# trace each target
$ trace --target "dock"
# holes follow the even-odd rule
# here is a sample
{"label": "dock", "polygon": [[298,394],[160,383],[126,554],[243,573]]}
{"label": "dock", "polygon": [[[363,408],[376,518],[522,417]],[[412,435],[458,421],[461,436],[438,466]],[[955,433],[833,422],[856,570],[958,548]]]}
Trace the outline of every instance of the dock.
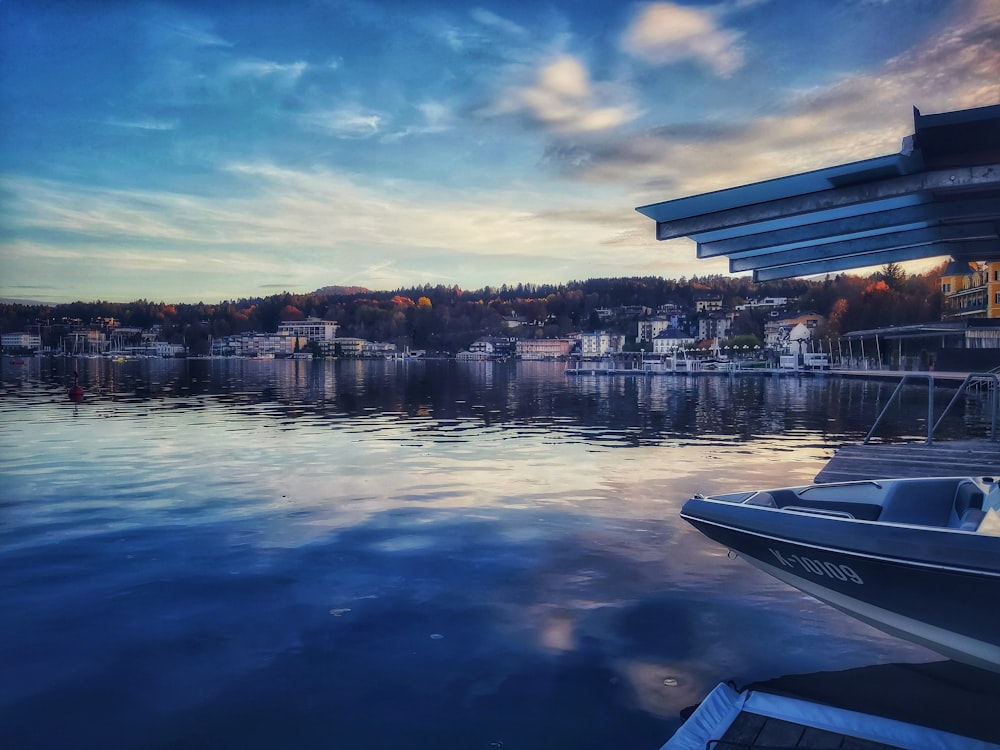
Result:
{"label": "dock", "polygon": [[815,478],[816,483],[822,483],[884,478],[914,478],[940,476],[1000,477],[1000,442],[985,440],[950,440],[931,443],[881,444],[854,444],[842,446]]}
{"label": "dock", "polygon": [[779,748],[786,750],[813,748],[864,750],[907,750],[900,747],[797,723],[792,721],[766,716],[747,711],[741,711],[722,737],[710,745],[717,750],[772,750]]}

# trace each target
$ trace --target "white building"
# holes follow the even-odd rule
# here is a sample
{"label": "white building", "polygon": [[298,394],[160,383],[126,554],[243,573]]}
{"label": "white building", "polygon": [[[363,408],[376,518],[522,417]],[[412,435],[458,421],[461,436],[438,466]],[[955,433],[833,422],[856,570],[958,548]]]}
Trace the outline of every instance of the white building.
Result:
{"label": "white building", "polygon": [[159,357],[178,357],[184,355],[185,351],[184,345],[180,344],[174,344],[162,341],[153,341],[148,344],[146,350]]}
{"label": "white building", "polygon": [[765,348],[777,350],[787,350],[792,330],[799,324],[803,325],[809,332],[811,337],[813,331],[824,322],[824,317],[816,313],[804,313],[797,315],[784,317],[767,321],[764,328],[765,342]]}
{"label": "white building", "polygon": [[673,319],[665,315],[658,315],[646,320],[640,320],[637,324],[637,341],[652,341],[664,330],[671,327],[676,327],[677,323],[676,318]]}
{"label": "white building", "polygon": [[780,307],[788,304],[788,297],[763,297],[765,298],[749,300],[745,303],[736,307],[737,310],[743,310],[766,307]]}
{"label": "white building", "polygon": [[11,349],[16,350],[37,350],[41,348],[41,338],[37,335],[24,332],[3,334],[0,338],[0,346],[5,350]]}
{"label": "white building", "polygon": [[396,344],[385,342],[376,342],[364,341],[362,345],[361,354],[364,357],[386,357],[395,355],[397,352],[397,348]]}
{"label": "white building", "polygon": [[663,331],[653,339],[653,353],[662,355],[669,354],[679,349],[694,345],[696,342],[696,338],[676,328],[668,328]]}
{"label": "white building", "polygon": [[588,333],[582,333],[580,337],[581,349],[581,355],[585,358],[590,358],[621,353],[624,347],[625,335],[604,331]]}
{"label": "white building", "polygon": [[336,338],[339,327],[337,321],[324,320],[314,317],[310,317],[302,321],[285,321],[280,323],[278,327],[278,333],[304,338],[310,342],[316,342],[331,341]]}
{"label": "white building", "polygon": [[261,357],[286,356],[291,355],[305,343],[305,339],[294,336],[286,332],[274,333],[263,333],[249,332],[218,339],[212,342],[212,355],[219,356]]}

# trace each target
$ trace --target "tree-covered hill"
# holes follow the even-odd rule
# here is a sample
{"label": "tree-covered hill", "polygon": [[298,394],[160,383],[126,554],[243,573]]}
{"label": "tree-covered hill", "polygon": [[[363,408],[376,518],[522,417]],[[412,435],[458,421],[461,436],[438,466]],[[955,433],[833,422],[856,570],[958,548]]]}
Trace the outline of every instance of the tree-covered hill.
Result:
{"label": "tree-covered hill", "polygon": [[[854,330],[933,321],[940,318],[942,301],[939,285],[940,268],[912,276],[891,264],[868,276],[842,274],[819,280],[792,279],[755,285],[748,277],[714,275],[673,280],[656,277],[598,278],[555,285],[519,284],[465,291],[457,286],[425,285],[386,291],[373,291],[355,287],[327,286],[310,293],[286,293],[216,303],[184,304],[139,300],[123,303],[101,301],[60,304],[0,304],[0,332],[40,329],[44,338],[74,325],[95,325],[112,317],[120,326],[144,328],[159,326],[164,339],[196,345],[201,341],[249,331],[276,331],[279,321],[315,317],[339,321],[343,335],[440,351],[457,351],[483,335],[553,337],[600,326],[635,335],[634,319],[599,316],[596,312],[641,306],[653,310],[668,304],[694,314],[696,296],[705,292],[722,296],[723,306],[731,309],[749,300],[767,297],[787,297],[790,309],[821,313],[829,319],[825,337]],[[736,334],[759,335],[765,313],[746,311],[736,318]]]}

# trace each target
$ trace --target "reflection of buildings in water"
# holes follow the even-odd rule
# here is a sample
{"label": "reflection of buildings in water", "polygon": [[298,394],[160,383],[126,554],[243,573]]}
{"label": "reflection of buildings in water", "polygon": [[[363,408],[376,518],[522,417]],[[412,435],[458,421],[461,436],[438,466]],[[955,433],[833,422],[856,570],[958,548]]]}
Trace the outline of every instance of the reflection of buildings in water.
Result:
{"label": "reflection of buildings in water", "polygon": [[[654,444],[684,436],[706,439],[720,436],[741,442],[782,435],[840,441],[857,440],[865,436],[895,388],[895,382],[833,377],[776,377],[769,375],[566,376],[563,363],[535,362],[457,362],[446,360],[282,360],[260,361],[233,359],[197,360],[144,360],[118,363],[100,359],[66,359],[94,392],[148,399],[164,395],[212,395],[241,405],[278,401],[303,409],[306,416],[350,415],[364,411],[399,413],[404,420],[421,411],[422,429],[429,429],[426,420],[463,419],[473,424],[529,424],[578,437],[631,444]],[[879,437],[912,436],[926,432],[927,387],[909,386],[879,432]],[[980,394],[970,394],[937,437],[987,423],[991,403]],[[937,411],[942,411],[950,395],[937,396]]]}

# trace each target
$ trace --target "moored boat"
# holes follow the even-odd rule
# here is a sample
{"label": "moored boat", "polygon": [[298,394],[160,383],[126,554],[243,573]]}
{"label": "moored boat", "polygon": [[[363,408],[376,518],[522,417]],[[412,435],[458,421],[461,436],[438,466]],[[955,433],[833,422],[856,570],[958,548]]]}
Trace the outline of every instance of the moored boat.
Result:
{"label": "moored boat", "polygon": [[680,515],[711,539],[730,548],[753,565],[780,580],[886,632],[924,645],[958,661],[1000,672],[1000,632],[995,615],[995,603],[1000,600],[1000,514],[992,504],[1000,489],[989,489],[990,478],[938,477],[934,478],[873,480],[813,485],[695,497],[685,503]]}

